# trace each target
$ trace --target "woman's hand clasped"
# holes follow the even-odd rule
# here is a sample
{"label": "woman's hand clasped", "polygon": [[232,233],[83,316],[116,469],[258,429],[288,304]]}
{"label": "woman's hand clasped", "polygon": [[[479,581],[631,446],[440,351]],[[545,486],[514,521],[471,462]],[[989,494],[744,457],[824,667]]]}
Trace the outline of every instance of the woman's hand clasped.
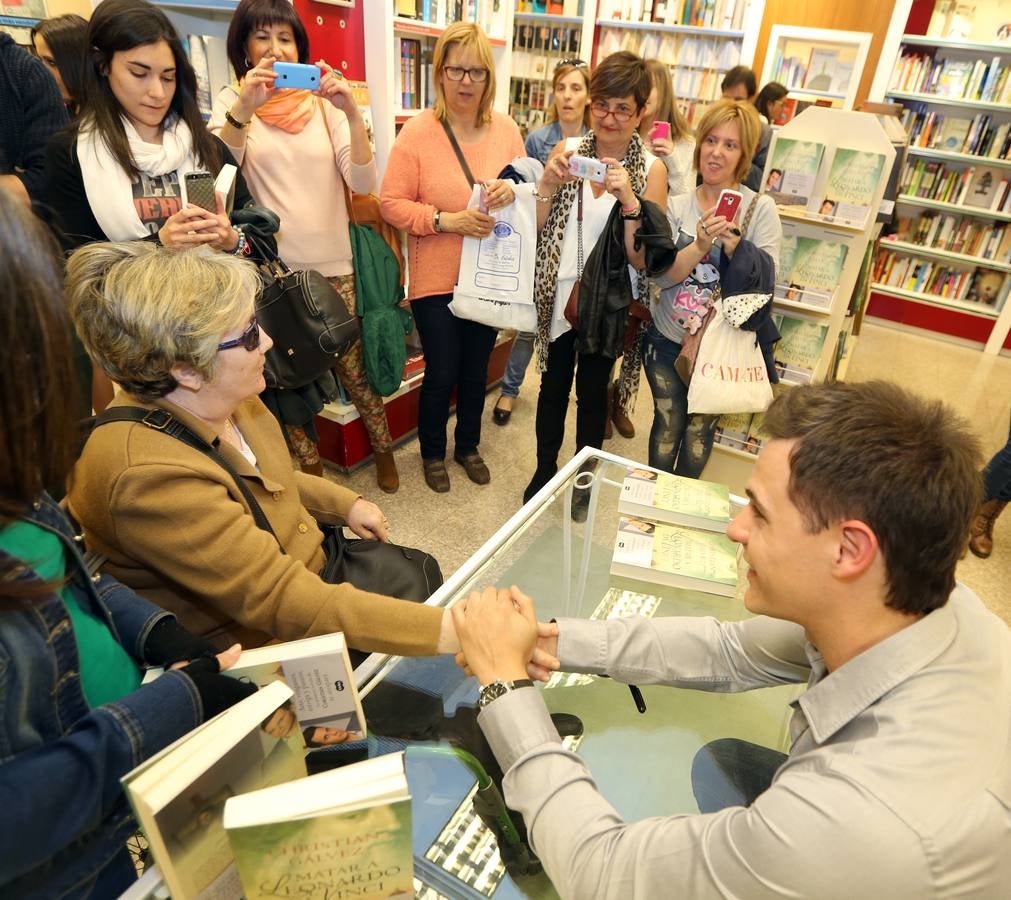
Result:
{"label": "woman's hand clasped", "polygon": [[[721,246],[731,257],[740,239],[740,235],[734,236],[730,229],[734,226],[723,217],[715,215],[716,207],[714,206],[703,213],[696,223],[696,237],[695,244],[701,252],[708,253],[716,239],[721,239]],[[728,247],[730,240],[734,241],[732,249]]]}
{"label": "woman's hand clasped", "polygon": [[673,153],[674,147],[673,143],[670,139],[662,138],[654,138],[649,143],[649,148],[653,155],[660,158],[669,156]]}
{"label": "woman's hand clasped", "polygon": [[170,217],[158,232],[160,243],[168,249],[181,250],[202,245],[207,245],[215,249],[231,252],[237,247],[238,237],[227,216],[221,196],[216,194],[216,212],[210,212],[194,205],[188,205]]}
{"label": "woman's hand clasped", "polygon": [[454,233],[469,237],[485,238],[489,235],[496,221],[493,217],[476,209],[468,209],[455,212],[443,212],[441,216],[441,231]]}
{"label": "woman's hand clasped", "polygon": [[321,59],[315,63],[319,68],[321,72],[320,86],[317,92],[319,96],[328,101],[337,109],[345,113],[350,121],[360,116],[360,111],[354,97],[352,89],[341,73]]}
{"label": "woman's hand clasped", "polygon": [[607,166],[603,188],[618,200],[624,208],[634,206],[637,202],[636,196],[632,188],[627,170],[621,164],[616,158],[603,158],[599,160]]}
{"label": "woman's hand clasped", "polygon": [[484,202],[488,210],[492,211],[504,208],[511,204],[515,200],[515,195],[511,182],[501,179],[493,179],[483,183],[482,192]]}

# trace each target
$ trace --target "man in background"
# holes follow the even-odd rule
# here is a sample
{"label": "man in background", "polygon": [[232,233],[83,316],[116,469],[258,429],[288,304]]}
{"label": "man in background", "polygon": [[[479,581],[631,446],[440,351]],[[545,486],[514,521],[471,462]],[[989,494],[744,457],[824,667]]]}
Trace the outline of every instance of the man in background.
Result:
{"label": "man in background", "polygon": [[[503,770],[506,803],[523,814],[534,849],[562,897],[847,898],[993,897],[1006,895],[1011,868],[1011,632],[955,576],[980,492],[979,448],[965,421],[953,410],[884,382],[795,387],[777,397],[765,415],[766,440],[747,486],[750,502],[727,528],[748,565],[745,605],[756,617],[733,623],[702,617],[589,621],[561,619],[551,631],[536,622],[531,600],[516,589],[475,593],[453,608],[464,664],[482,683],[480,724]],[[563,749],[539,694],[525,677],[537,645],[558,658],[563,671],[608,674],[619,681],[728,692],[806,681],[808,690],[792,703],[789,756],[728,738],[700,750],[692,776],[703,813],[626,823],[598,792],[581,758]],[[639,776],[664,778],[663,770]]]}

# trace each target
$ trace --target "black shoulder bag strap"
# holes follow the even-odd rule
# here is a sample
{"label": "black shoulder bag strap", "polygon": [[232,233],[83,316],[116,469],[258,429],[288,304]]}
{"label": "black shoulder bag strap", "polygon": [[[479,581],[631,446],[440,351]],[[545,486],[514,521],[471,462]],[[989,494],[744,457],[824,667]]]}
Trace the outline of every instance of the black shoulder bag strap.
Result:
{"label": "black shoulder bag strap", "polygon": [[449,123],[444,118],[440,122],[448,137],[457,157],[464,174],[471,188],[476,184],[475,180]]}
{"label": "black shoulder bag strap", "polygon": [[202,452],[222,467],[231,476],[250,509],[256,525],[273,536],[283,554],[285,551],[258,502],[242,478],[218,450],[201,438],[183,423],[163,409],[146,410],[135,407],[113,407],[97,415],[94,421],[94,428],[115,421],[138,422],[153,430],[165,433]]}

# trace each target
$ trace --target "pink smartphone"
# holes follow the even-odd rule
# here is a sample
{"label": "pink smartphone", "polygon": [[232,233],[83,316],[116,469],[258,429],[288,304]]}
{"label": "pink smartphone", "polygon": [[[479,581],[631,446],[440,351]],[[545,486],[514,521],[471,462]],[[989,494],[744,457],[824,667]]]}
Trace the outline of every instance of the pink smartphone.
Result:
{"label": "pink smartphone", "polygon": [[736,216],[742,200],[742,195],[740,192],[728,189],[723,189],[720,194],[715,212],[715,215],[724,217],[728,222],[733,222]]}
{"label": "pink smartphone", "polygon": [[649,134],[649,140],[654,141],[660,139],[669,140],[671,127],[670,123],[661,121],[654,121]]}

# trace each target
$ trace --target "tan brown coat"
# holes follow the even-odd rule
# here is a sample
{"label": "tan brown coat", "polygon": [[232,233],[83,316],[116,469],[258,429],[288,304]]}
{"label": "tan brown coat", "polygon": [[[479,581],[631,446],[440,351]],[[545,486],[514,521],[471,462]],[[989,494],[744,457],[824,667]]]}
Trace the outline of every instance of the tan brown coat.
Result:
{"label": "tan brown coat", "polygon": [[[286,553],[281,552],[275,539],[257,525],[230,475],[209,457],[172,437],[139,423],[113,422],[96,429],[86,446],[72,478],[69,499],[71,512],[83,527],[89,547],[108,557],[104,570],[154,602],[175,613],[184,626],[224,647],[236,640],[251,648],[272,639],[289,640],[343,630],[351,647],[413,656],[435,653],[442,610],[362,591],[349,584],[329,585],[318,577],[325,560],[317,520],[330,524],[341,522],[358,495],[322,478],[294,471],[279,425],[259,399],[242,402],[232,417],[256,458],[259,470],[225,441],[216,445],[259,502]],[[210,443],[218,437],[208,425],[167,400],[147,406],[121,393],[112,404],[166,409]]]}

